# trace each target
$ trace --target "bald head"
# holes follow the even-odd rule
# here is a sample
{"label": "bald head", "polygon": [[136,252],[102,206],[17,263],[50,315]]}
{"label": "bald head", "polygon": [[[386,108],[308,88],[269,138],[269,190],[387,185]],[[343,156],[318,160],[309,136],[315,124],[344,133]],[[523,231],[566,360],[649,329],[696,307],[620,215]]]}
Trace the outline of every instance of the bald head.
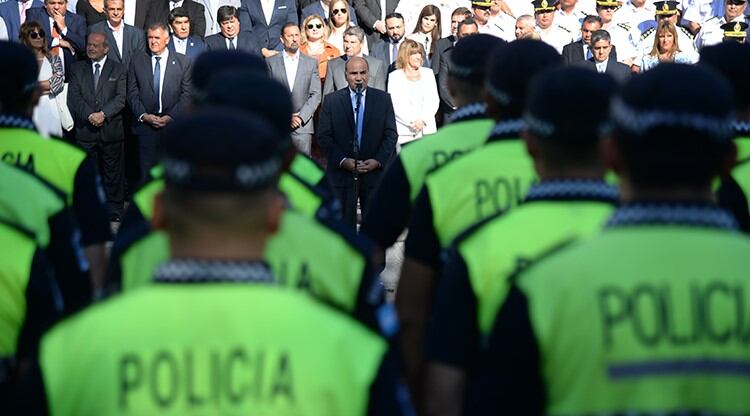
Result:
{"label": "bald head", "polygon": [[363,57],[350,57],[346,63],[345,67],[347,83],[352,90],[356,90],[359,86],[363,89],[367,88],[369,67],[368,63]]}

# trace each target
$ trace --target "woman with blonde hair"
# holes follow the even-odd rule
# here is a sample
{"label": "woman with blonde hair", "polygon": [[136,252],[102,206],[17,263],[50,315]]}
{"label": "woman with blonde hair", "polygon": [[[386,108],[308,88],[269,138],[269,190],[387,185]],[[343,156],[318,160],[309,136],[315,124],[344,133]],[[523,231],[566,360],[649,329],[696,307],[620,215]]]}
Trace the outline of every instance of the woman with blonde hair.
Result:
{"label": "woman with blonde hair", "polygon": [[[349,27],[356,26],[351,20],[349,13],[350,8],[348,2],[345,0],[332,0],[329,5],[329,30],[328,41],[340,51],[344,54],[343,41],[344,33]],[[362,52],[365,56],[369,54],[369,50],[366,37],[365,40],[362,44]]]}
{"label": "woman with blonde hair", "polygon": [[319,61],[319,73],[321,82],[325,79],[327,67],[327,62],[340,56],[342,52],[326,40],[328,37],[328,26],[324,23],[324,19],[318,15],[309,15],[303,22],[301,28],[301,41],[300,52]]}
{"label": "woman with blonde hair", "polygon": [[435,115],[439,105],[439,99],[434,75],[431,69],[423,67],[424,59],[424,52],[422,46],[415,41],[407,38],[399,48],[396,64],[397,69],[389,75],[388,88],[393,104],[399,137],[398,144],[402,145],[436,131]]}
{"label": "woman with blonde hair", "polygon": [[411,34],[407,35],[407,39],[411,39],[415,41],[424,48],[427,65],[429,67],[436,44],[441,35],[441,13],[439,8],[434,5],[427,5],[422,8],[415,27]]}
{"label": "woman with blonde hair", "polygon": [[646,71],[663,62],[688,63],[692,63],[690,55],[681,51],[679,47],[677,30],[675,25],[671,22],[667,20],[660,20],[657,26],[653,46],[650,52],[641,57],[640,61],[634,68],[637,72],[642,71]]}

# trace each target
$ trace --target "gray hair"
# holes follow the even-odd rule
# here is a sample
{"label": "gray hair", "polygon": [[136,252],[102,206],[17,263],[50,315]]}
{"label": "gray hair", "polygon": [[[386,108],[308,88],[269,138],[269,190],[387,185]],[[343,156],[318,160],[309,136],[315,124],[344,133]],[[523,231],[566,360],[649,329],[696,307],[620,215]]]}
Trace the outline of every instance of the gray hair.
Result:
{"label": "gray hair", "polygon": [[517,18],[517,22],[521,22],[525,24],[526,25],[530,25],[528,24],[534,25],[535,23],[535,18],[532,16],[527,14],[523,14],[525,15],[522,15]]}
{"label": "gray hair", "polygon": [[611,44],[611,38],[610,33],[605,30],[597,30],[592,33],[591,38],[591,45],[593,46],[596,42],[601,41],[606,41]]}
{"label": "gray hair", "polygon": [[352,26],[348,28],[347,28],[344,33],[343,37],[350,36],[356,36],[359,40],[360,42],[364,42],[365,33],[364,32],[360,27],[356,26]]}

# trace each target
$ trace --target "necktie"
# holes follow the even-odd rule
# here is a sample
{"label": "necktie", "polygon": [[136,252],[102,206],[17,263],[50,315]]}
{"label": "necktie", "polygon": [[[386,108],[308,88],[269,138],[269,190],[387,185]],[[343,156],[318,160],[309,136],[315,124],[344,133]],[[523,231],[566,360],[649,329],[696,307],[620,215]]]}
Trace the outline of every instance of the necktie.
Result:
{"label": "necktie", "polygon": [[154,96],[155,100],[154,107],[155,112],[160,112],[160,61],[161,57],[157,56],[155,58],[156,62],[154,68],[153,78],[154,92]]}
{"label": "necktie", "polygon": [[391,59],[390,63],[393,64],[396,60],[398,53],[398,43],[392,43]]}
{"label": "necktie", "polygon": [[[53,20],[51,31],[51,36],[53,39],[57,38],[59,43],[59,41],[60,35],[56,28],[56,25]],[[50,49],[50,51],[51,55],[55,56],[59,56],[59,52],[60,48],[59,46],[55,46]]]}
{"label": "necktie", "polygon": [[358,91],[355,95],[356,101],[355,107],[356,115],[356,119],[357,139],[358,147],[361,146],[362,135],[363,129],[363,116],[364,110],[362,106],[361,107],[362,93]]}
{"label": "necktie", "polygon": [[228,49],[232,50],[236,50],[235,44],[234,42],[234,38],[233,38],[231,39],[230,40],[230,48]]}
{"label": "necktie", "polygon": [[94,84],[95,90],[97,89],[100,77],[100,65],[101,64],[97,63],[93,66],[95,67],[94,76]]}
{"label": "necktie", "polygon": [[585,46],[586,55],[585,58],[587,60],[592,58],[592,54],[589,46]]}

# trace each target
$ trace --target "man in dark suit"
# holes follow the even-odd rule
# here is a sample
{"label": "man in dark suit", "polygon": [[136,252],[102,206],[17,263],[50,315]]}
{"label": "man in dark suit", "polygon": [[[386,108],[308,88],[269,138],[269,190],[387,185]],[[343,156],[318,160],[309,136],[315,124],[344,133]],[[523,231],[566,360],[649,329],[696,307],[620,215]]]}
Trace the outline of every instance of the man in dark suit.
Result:
{"label": "man in dark suit", "polygon": [[[451,58],[453,46],[450,46],[442,55],[438,79],[438,91],[441,101],[441,108],[445,116],[457,109],[457,105],[454,101],[449,89],[449,75],[453,64]],[[458,23],[456,36],[458,41],[463,38],[478,34],[478,25],[473,18],[467,18]]]}
{"label": "man in dark suit", "polygon": [[105,12],[107,16],[107,20],[93,24],[89,28],[89,33],[102,33],[106,36],[109,46],[108,59],[123,64],[127,71],[130,61],[134,54],[145,51],[146,46],[144,32],[136,27],[124,23],[124,4],[123,0],[105,0]]}
{"label": "man in dark suit", "polygon": [[451,13],[451,35],[438,40],[436,44],[431,63],[433,71],[437,77],[439,75],[441,62],[446,51],[454,46],[457,40],[457,32],[459,23],[466,19],[472,17],[472,13],[467,7],[458,7]]}
{"label": "man in dark suit", "polygon": [[267,58],[267,64],[272,77],[282,83],[291,93],[293,108],[292,118],[290,123],[292,130],[291,136],[292,140],[299,151],[309,156],[311,152],[312,137],[314,130],[312,118],[321,101],[321,88],[318,70],[318,61],[299,52],[301,34],[298,26],[293,23],[286,23],[282,29],[282,35],[281,39],[284,49],[280,54]]}
{"label": "man in dark suit", "polygon": [[149,54],[141,53],[134,56],[129,69],[128,84],[128,102],[135,119],[131,128],[138,143],[139,152],[140,180],[145,180],[149,170],[158,159],[161,146],[163,128],[184,112],[190,100],[191,90],[191,62],[186,56],[176,53],[171,53],[167,48],[169,34],[166,25],[158,22],[151,25],[147,33]]}
{"label": "man in dark suit", "polygon": [[343,218],[345,223],[356,226],[357,200],[361,205],[364,217],[368,206],[368,201],[379,181],[386,166],[393,155],[398,135],[396,129],[395,116],[390,96],[383,91],[367,87],[368,79],[368,65],[365,59],[358,57],[352,57],[347,62],[345,68],[348,87],[330,94],[323,104],[320,118],[319,135],[320,143],[328,158],[327,173],[343,204]]}
{"label": "man in dark suit", "polygon": [[364,41],[364,33],[362,29],[357,27],[350,27],[344,33],[344,55],[340,58],[335,59],[328,61],[326,77],[324,82],[323,91],[324,99],[327,94],[348,87],[348,82],[346,78],[345,65],[348,59],[355,57],[363,57],[368,63],[368,85],[373,88],[379,89],[385,91],[386,87],[386,79],[387,71],[385,63],[379,59],[369,56],[362,56],[362,45]]}
{"label": "man in dark suit", "polygon": [[399,13],[395,12],[386,16],[386,37],[384,42],[380,42],[371,48],[371,56],[384,62],[388,67],[388,73],[395,71],[399,47],[404,40],[405,28],[404,17]]}
{"label": "man in dark suit", "polygon": [[[321,16],[324,20],[327,25],[329,22],[329,10],[330,0],[320,0],[322,1],[315,0],[315,1],[307,5],[302,9],[300,22],[302,22],[308,17],[312,15],[316,15]],[[354,10],[350,4],[349,9],[349,14],[350,20],[354,25],[358,25],[358,21]]]}
{"label": "man in dark suit", "polygon": [[382,37],[385,37],[387,28],[386,29],[385,16],[395,12],[400,0],[385,0],[385,11],[381,7],[381,0],[353,0],[353,4],[361,26],[365,32],[370,46],[380,42]]}
{"label": "man in dark suit", "polygon": [[261,48],[251,33],[247,32],[241,30],[242,26],[237,16],[239,10],[232,6],[222,6],[218,9],[217,16],[220,26],[220,33],[209,36],[205,39],[206,46],[208,50],[239,50],[258,55],[260,54]]}
{"label": "man in dark suit", "polygon": [[[190,22],[190,36],[200,38],[201,40],[205,38],[206,27],[205,8],[203,5],[192,0],[166,0],[169,1],[168,9],[170,13],[177,8],[183,8],[188,17]],[[167,18],[169,21],[169,16]]]}
{"label": "man in dark suit", "polygon": [[584,61],[591,59],[593,55],[590,49],[591,40],[591,36],[593,32],[600,30],[602,26],[602,22],[600,17],[595,15],[589,15],[584,18],[581,28],[581,39],[564,46],[562,53],[563,61],[565,65],[569,65]]}
{"label": "man in dark suit", "polygon": [[187,56],[190,60],[194,62],[198,55],[206,49],[205,43],[197,36],[190,35],[191,31],[191,20],[185,8],[181,7],[177,7],[170,12],[169,19],[169,24],[172,30],[172,34],[171,39],[168,45],[170,52],[176,52]]}
{"label": "man in dark suit", "polygon": [[47,35],[48,47],[53,54],[57,53],[63,60],[66,75],[69,71],[70,65],[77,61],[77,56],[83,56],[85,52],[85,46],[86,26],[83,18],[73,13],[67,13],[67,0],[44,0],[44,7],[38,8],[32,8],[26,11],[26,21],[36,21],[44,28]]}
{"label": "man in dark suit", "polygon": [[8,0],[0,4],[0,18],[2,18],[6,26],[8,38],[9,41],[18,42],[20,25],[22,24],[21,20],[25,21],[26,17],[25,10],[32,8],[43,7],[44,3],[40,0]]}
{"label": "man in dark suit", "polygon": [[261,48],[261,53],[266,58],[282,50],[282,45],[280,41],[282,26],[287,23],[292,23],[299,24],[295,0],[273,0],[272,8],[264,5],[272,3],[266,0],[241,0],[239,11],[239,18],[241,25],[243,31],[251,32],[256,42]]}
{"label": "man in dark suit", "polygon": [[124,132],[122,114],[126,99],[127,71],[123,65],[107,58],[109,48],[105,35],[100,33],[93,33],[89,35],[86,49],[88,60],[76,62],[71,67],[69,75],[68,106],[75,122],[75,138],[79,146],[86,150],[99,167],[112,219],[118,220],[121,214],[124,198],[124,165],[123,150]]}
{"label": "man in dark suit", "polygon": [[166,24],[166,19],[169,9],[167,3],[162,0],[125,0],[126,8],[135,7],[134,11],[129,11],[125,13],[125,23],[144,31],[154,22],[160,21]]}
{"label": "man in dark suit", "polygon": [[626,65],[617,61],[615,57],[610,56],[612,48],[610,34],[605,30],[598,30],[593,33],[591,37],[591,48],[593,52],[593,57],[583,63],[584,66],[600,73],[604,73],[613,77],[618,83],[623,84],[631,77],[631,69]]}

